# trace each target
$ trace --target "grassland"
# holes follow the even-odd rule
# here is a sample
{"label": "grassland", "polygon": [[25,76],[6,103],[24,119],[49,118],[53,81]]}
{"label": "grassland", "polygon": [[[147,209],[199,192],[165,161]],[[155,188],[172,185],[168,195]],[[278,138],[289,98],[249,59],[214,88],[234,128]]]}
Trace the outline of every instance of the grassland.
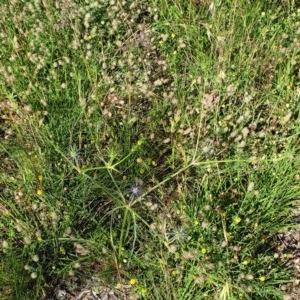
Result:
{"label": "grassland", "polygon": [[2,0],[0,6],[0,250],[0,299],[46,299],[62,281],[95,276],[106,286],[130,285],[137,299],[205,299],[296,299],[292,265],[288,260],[296,255],[280,249],[279,232],[283,234],[297,225],[292,217],[300,191],[299,148],[300,50],[300,8],[296,1],[252,1],[174,0],[138,1]]}

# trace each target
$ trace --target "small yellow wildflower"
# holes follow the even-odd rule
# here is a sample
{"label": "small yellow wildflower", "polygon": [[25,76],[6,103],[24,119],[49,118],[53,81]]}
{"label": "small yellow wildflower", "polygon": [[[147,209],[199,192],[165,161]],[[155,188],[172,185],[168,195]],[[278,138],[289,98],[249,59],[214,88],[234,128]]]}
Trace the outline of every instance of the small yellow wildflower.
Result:
{"label": "small yellow wildflower", "polygon": [[132,279],[131,278],[129,282],[130,284],[131,285],[135,285],[137,282],[137,280],[133,278]]}
{"label": "small yellow wildflower", "polygon": [[175,38],[176,34],[175,36],[175,33],[172,33],[171,36],[173,38]]}
{"label": "small yellow wildflower", "polygon": [[202,248],[201,251],[202,254],[204,254],[208,251],[207,250],[206,248]]}
{"label": "small yellow wildflower", "polygon": [[262,282],[264,282],[266,279],[266,277],[264,276],[262,276],[258,279]]}
{"label": "small yellow wildflower", "polygon": [[264,12],[262,12],[261,15],[263,17],[267,14]]}
{"label": "small yellow wildflower", "polygon": [[152,161],[152,164],[154,167],[158,165],[157,164],[155,161]]}
{"label": "small yellow wildflower", "polygon": [[41,183],[43,181],[43,177],[44,176],[40,175],[39,174],[38,179]]}
{"label": "small yellow wildflower", "polygon": [[245,260],[241,263],[244,265],[248,265],[249,263],[249,261],[247,260]]}
{"label": "small yellow wildflower", "polygon": [[237,224],[241,222],[242,219],[240,217],[236,217],[235,220],[236,225]]}
{"label": "small yellow wildflower", "polygon": [[171,272],[172,276],[176,276],[177,275],[177,271],[175,270],[174,270]]}
{"label": "small yellow wildflower", "polygon": [[44,193],[43,192],[41,189],[38,189],[36,192],[37,195],[40,196]]}
{"label": "small yellow wildflower", "polygon": [[138,140],[137,145],[139,146],[143,144],[143,141],[142,140]]}
{"label": "small yellow wildflower", "polygon": [[140,157],[136,159],[137,164],[138,163],[142,163],[143,159],[142,161],[142,157],[141,159]]}

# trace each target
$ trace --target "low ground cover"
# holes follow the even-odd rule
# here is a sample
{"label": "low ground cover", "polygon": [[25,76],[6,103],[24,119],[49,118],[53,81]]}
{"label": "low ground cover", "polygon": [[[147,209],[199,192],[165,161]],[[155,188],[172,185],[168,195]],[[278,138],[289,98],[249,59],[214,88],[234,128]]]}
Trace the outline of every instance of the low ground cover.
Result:
{"label": "low ground cover", "polygon": [[115,287],[130,286],[132,298],[149,299],[293,299],[296,295],[291,259],[297,258],[297,252],[282,246],[279,237],[296,227],[297,201],[300,195],[299,146],[299,54],[300,10],[295,1],[152,1],[38,1],[3,1],[0,6],[0,83],[0,252],[0,294],[3,299],[43,299],[53,297],[58,286],[75,278],[84,280],[96,276],[103,286]]}

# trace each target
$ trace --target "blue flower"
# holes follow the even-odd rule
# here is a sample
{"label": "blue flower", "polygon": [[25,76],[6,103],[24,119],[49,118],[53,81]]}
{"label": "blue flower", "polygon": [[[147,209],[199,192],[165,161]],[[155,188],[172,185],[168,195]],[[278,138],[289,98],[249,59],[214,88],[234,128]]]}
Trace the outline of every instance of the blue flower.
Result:
{"label": "blue flower", "polygon": [[129,190],[129,194],[131,198],[135,198],[139,197],[142,193],[143,189],[141,185],[135,184],[131,186]]}

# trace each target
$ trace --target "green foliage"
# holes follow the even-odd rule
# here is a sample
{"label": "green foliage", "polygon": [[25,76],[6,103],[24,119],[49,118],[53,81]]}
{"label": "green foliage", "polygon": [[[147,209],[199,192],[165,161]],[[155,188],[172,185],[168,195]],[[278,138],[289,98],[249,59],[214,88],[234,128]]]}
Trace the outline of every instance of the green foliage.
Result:
{"label": "green foliage", "polygon": [[287,254],[279,251],[277,235],[296,226],[290,215],[300,194],[299,179],[299,39],[300,13],[293,1],[271,1],[267,6],[261,1],[176,1],[158,0],[149,4],[145,1],[44,1],[4,1],[0,9],[0,35],[3,42],[0,46],[0,238],[0,292],[2,299],[40,299],[54,292],[56,286],[75,277],[86,279],[97,275],[105,285],[130,284],[140,299],[282,299],[283,291],[290,289],[292,271],[285,263]]}

